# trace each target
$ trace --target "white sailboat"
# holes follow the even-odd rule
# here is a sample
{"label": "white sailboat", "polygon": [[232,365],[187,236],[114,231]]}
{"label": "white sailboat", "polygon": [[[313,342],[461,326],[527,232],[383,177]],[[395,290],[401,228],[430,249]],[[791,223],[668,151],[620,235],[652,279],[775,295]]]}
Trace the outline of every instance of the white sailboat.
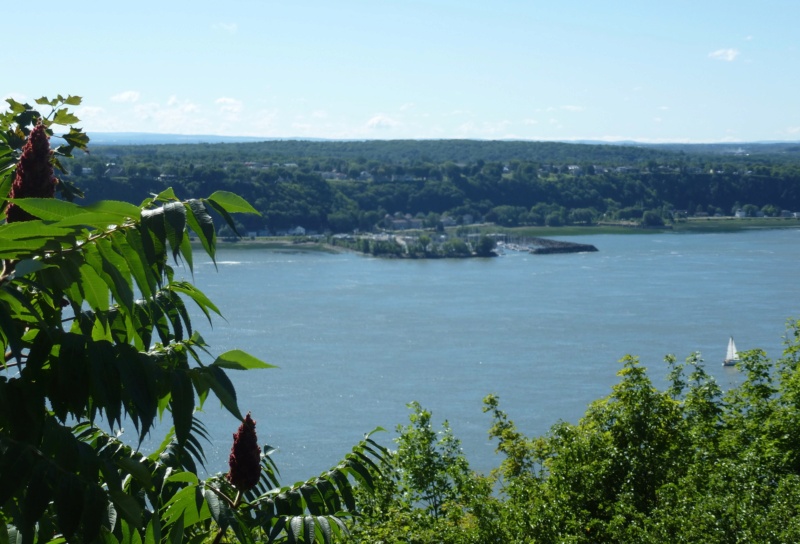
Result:
{"label": "white sailboat", "polygon": [[723,362],[723,366],[734,366],[739,360],[738,353],[734,341],[733,337],[731,336],[728,344],[726,356]]}

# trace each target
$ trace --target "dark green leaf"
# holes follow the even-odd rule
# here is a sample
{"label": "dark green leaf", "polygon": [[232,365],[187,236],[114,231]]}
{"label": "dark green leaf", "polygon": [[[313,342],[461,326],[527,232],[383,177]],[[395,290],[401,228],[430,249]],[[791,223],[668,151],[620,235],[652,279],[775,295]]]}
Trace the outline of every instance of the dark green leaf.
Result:
{"label": "dark green leaf", "polygon": [[164,212],[166,231],[169,242],[172,249],[173,258],[176,258],[179,253],[181,244],[185,235],[186,223],[186,210],[181,202],[169,202],[163,205]]}
{"label": "dark green leaf", "polygon": [[196,387],[199,391],[210,388],[219,399],[224,407],[235,417],[239,420],[244,419],[237,404],[236,392],[230,380],[221,368],[212,366],[193,369],[192,374],[193,379],[196,380]]}
{"label": "dark green leaf", "polygon": [[142,262],[142,255],[135,249],[131,246],[128,240],[129,236],[139,237],[139,232],[133,229],[129,229],[127,234],[120,231],[115,232],[110,238],[115,250],[125,261],[143,297],[149,299],[152,295],[152,288],[155,287],[155,280],[148,277],[148,271]]}
{"label": "dark green leaf", "polygon": [[[21,337],[22,330],[20,330],[10,314],[8,305],[6,301],[0,299],[0,338],[4,339],[3,343],[9,346],[12,354],[19,364],[22,359],[22,350],[24,346]],[[6,286],[2,287],[5,291]],[[5,361],[2,365],[5,366]]]}
{"label": "dark green leaf", "polygon": [[138,286],[144,297],[149,298],[160,283],[160,277],[155,267],[148,266],[147,255],[144,248],[142,236],[147,236],[147,231],[136,229],[126,229],[125,237],[128,247],[120,242],[118,248],[121,254],[125,257],[132,272],[137,282],[143,282]]}
{"label": "dark green leaf", "polygon": [[241,233],[238,232],[235,222],[229,212],[222,207],[216,203],[212,201],[208,201],[208,204],[216,211],[220,214],[226,223],[237,236],[241,237]]}
{"label": "dark green leaf", "polygon": [[175,435],[178,442],[181,445],[185,444],[190,435],[195,404],[194,403],[194,392],[191,380],[185,371],[181,370],[176,370],[171,373],[171,398],[170,403],[175,430]]}
{"label": "dark green leaf", "polygon": [[37,523],[47,507],[51,499],[52,492],[48,480],[46,468],[44,463],[40,463],[35,468],[32,476],[27,483],[25,497],[22,506],[22,514],[24,522],[24,526],[32,528]]}
{"label": "dark green leaf", "polygon": [[[145,258],[144,262],[148,263],[153,269],[155,275],[161,282],[161,277],[163,273],[166,262],[166,243],[167,239],[163,208],[157,208],[155,209],[142,211],[140,227],[141,231],[141,244]],[[133,243],[129,237],[129,242]]]}
{"label": "dark green leaf", "polygon": [[213,310],[217,315],[221,315],[219,309],[204,294],[192,284],[187,282],[173,282],[170,286],[170,290],[185,294],[191,298],[205,314],[210,324],[211,322],[211,317],[208,310]]}
{"label": "dark green leaf", "polygon": [[169,544],[181,544],[183,540],[184,532],[184,517],[182,513],[174,522],[170,529],[169,538]]}
{"label": "dark green leaf", "polygon": [[193,259],[191,243],[189,237],[190,236],[183,236],[181,243],[180,249],[180,253],[189,269],[192,274],[194,273],[193,264]]}
{"label": "dark green leaf", "polygon": [[142,510],[135,498],[120,490],[110,490],[109,494],[116,510],[126,521],[136,527],[141,526],[142,514]]}
{"label": "dark green leaf", "polygon": [[352,487],[346,476],[338,469],[334,469],[326,474],[326,477],[336,485],[339,491],[340,495],[344,501],[346,506],[349,511],[355,511],[356,505],[352,492]]}
{"label": "dark green leaf", "polygon": [[98,409],[103,410],[110,426],[121,423],[122,383],[116,364],[116,351],[110,342],[101,341],[88,343],[88,355],[90,363],[90,389],[93,400]]}
{"label": "dark green leaf", "polygon": [[214,227],[213,220],[209,214],[202,200],[191,199],[185,203],[187,210],[187,222],[189,226],[199,238],[202,245],[206,252],[215,263],[216,231]]}
{"label": "dark green leaf", "polygon": [[54,500],[59,527],[66,538],[69,539],[78,528],[82,516],[84,493],[84,485],[76,475],[72,474],[63,474],[54,484]]}

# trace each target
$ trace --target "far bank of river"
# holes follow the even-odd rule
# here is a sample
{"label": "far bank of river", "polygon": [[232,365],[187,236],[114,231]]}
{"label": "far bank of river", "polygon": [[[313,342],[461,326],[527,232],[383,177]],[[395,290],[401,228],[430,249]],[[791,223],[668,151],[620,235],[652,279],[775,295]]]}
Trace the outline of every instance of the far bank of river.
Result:
{"label": "far bank of river", "polygon": [[[632,234],[651,235],[665,232],[686,233],[736,232],[757,229],[800,229],[800,219],[788,218],[772,218],[692,217],[661,228],[647,228],[631,223],[625,223],[582,226],[540,227],[530,226],[510,228],[491,225],[476,225],[473,229],[477,232],[494,233],[507,233],[520,236],[537,237],[565,237],[619,234]],[[305,250],[339,251],[343,250],[325,243],[315,237],[270,237],[244,238],[236,240],[219,240],[219,247],[240,246],[267,249],[282,249],[302,246]],[[447,232],[455,232],[459,227],[447,228]]]}

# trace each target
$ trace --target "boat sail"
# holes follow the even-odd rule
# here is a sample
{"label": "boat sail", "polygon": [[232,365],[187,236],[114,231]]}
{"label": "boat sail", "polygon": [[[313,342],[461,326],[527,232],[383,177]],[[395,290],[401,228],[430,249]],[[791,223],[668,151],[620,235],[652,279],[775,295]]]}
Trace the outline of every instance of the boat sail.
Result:
{"label": "boat sail", "polygon": [[728,344],[726,356],[723,362],[723,366],[734,366],[739,360],[738,353],[734,341],[733,337],[731,336]]}

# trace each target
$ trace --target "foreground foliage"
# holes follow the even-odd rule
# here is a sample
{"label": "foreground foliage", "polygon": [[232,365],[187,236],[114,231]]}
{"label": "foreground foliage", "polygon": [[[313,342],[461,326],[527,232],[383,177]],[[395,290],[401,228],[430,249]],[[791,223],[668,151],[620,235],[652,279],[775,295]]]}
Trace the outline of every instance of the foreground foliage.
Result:
{"label": "foreground foliage", "polygon": [[[212,210],[234,229],[233,213],[258,213],[245,201],[233,193],[217,190],[207,197],[179,200],[170,188],[147,198],[139,206],[119,201],[100,201],[84,207],[69,201],[81,193],[55,176],[65,170],[61,161],[89,143],[69,108],[80,104],[80,97],[37,100],[37,106],[51,110],[46,116],[31,106],[8,100],[11,110],[0,116],[0,195],[6,219],[0,226],[0,336],[4,357],[0,383],[0,543],[64,542],[170,542],[220,540],[229,532],[240,542],[269,541],[329,542],[347,532],[346,520],[355,512],[353,481],[369,489],[383,452],[368,436],[335,467],[317,477],[291,487],[280,487],[270,448],[257,445],[254,420],[243,416],[227,371],[271,368],[268,363],[234,349],[214,357],[191,321],[187,304],[194,304],[209,321],[219,308],[170,264],[181,263],[190,274],[194,263],[189,231],[197,237],[205,253],[214,260],[216,239]],[[197,413],[212,393],[242,425],[231,456],[230,473],[201,481],[196,470],[205,461],[202,444],[207,435]],[[129,443],[141,442],[162,418],[173,425],[159,448],[147,457]],[[71,127],[61,137],[65,144],[51,151],[48,140],[58,126]],[[134,424],[136,436],[123,442],[117,431],[125,421]]]}
{"label": "foreground foliage", "polygon": [[609,396],[592,404],[578,424],[559,423],[545,436],[534,439],[524,436],[499,406],[499,399],[491,395],[484,400],[484,410],[492,416],[491,435],[503,460],[489,478],[472,472],[447,424],[438,434],[431,427],[431,414],[418,405],[412,405],[411,425],[399,429],[397,450],[385,460],[394,476],[378,479],[378,492],[364,509],[365,520],[354,532],[353,542],[545,542],[626,542],[630,543],[697,542],[800,542],[800,323],[789,322],[784,356],[772,362],[759,350],[748,352],[738,364],[744,378],[741,385],[723,393],[695,354],[682,363],[668,356],[669,386],[663,391],[656,389],[635,357],[623,358],[619,381]]}

